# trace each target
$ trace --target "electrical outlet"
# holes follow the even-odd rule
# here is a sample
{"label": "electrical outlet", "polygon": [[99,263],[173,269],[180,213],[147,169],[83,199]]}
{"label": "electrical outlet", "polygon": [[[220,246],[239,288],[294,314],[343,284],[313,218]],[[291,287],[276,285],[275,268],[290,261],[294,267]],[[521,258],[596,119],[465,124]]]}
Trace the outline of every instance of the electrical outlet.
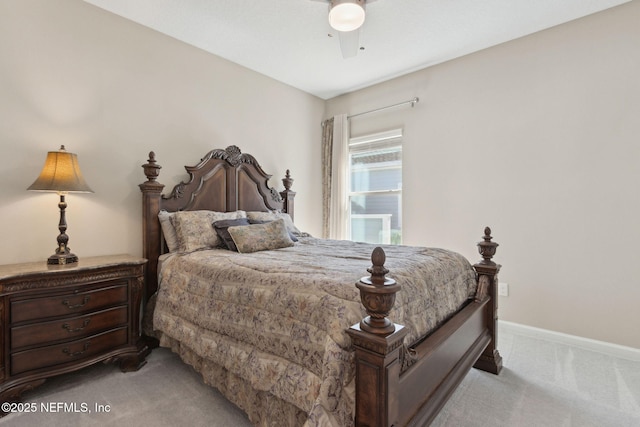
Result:
{"label": "electrical outlet", "polygon": [[509,287],[508,283],[500,282],[499,281],[498,288],[498,295],[507,297],[509,294]]}

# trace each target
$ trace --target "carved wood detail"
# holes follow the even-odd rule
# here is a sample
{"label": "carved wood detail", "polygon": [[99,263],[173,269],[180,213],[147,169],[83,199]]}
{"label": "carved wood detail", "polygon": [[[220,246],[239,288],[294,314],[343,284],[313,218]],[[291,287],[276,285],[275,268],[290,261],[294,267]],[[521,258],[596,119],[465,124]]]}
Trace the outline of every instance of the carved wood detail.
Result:
{"label": "carved wood detail", "polygon": [[416,351],[410,347],[405,343],[402,349],[400,354],[401,366],[401,372],[405,371],[416,363],[419,359]]}
{"label": "carved wood detail", "polygon": [[5,402],[19,402],[23,393],[30,391],[44,383],[47,379],[40,379],[21,384],[15,387],[11,388],[0,394],[0,401]]}
{"label": "carved wood detail", "polygon": [[271,197],[273,201],[277,202],[281,202],[283,201],[282,197],[279,192],[275,189],[274,188],[270,188]]}
{"label": "carved wood detail", "polygon": [[168,197],[162,193],[165,186],[157,181],[161,167],[156,160],[156,155],[152,150],[146,164],[142,165],[147,181],[139,185],[143,198],[143,256],[149,260],[145,270],[145,303],[157,290],[158,257],[166,251],[158,216],[161,209],[170,212],[186,210],[280,210],[287,213],[294,219],[294,201],[296,193],[290,189],[293,181],[288,170],[283,182],[286,190],[279,192],[269,186],[268,181],[271,175],[266,174],[253,155],[241,152],[237,146],[232,145],[224,149],[215,149],[210,151],[194,166],[184,166],[190,178],[174,186]]}
{"label": "carved wood detail", "polygon": [[480,302],[489,297],[490,280],[488,276],[484,275],[480,275],[478,282],[476,294],[475,299],[476,302]]}
{"label": "carved wood detail", "polygon": [[385,251],[380,247],[376,247],[373,251],[371,257],[373,266],[367,270],[372,276],[361,278],[356,285],[360,289],[361,301],[365,308],[368,316],[360,322],[360,327],[365,331],[377,334],[387,334],[391,333],[395,330],[395,326],[387,317],[395,302],[395,296],[401,287],[395,280],[384,277],[390,271],[383,266],[386,259]]}
{"label": "carved wood detail", "polygon": [[138,298],[139,295],[144,285],[144,277],[140,276],[136,278],[136,279],[132,284],[132,289],[134,296],[134,298]]}
{"label": "carved wood detail", "polygon": [[240,148],[235,145],[231,145],[224,149],[215,149],[206,154],[201,160],[201,163],[211,159],[219,159],[224,160],[232,166],[236,167],[242,163],[247,163],[261,168],[255,157],[249,154],[241,152]]}
{"label": "carved wood detail", "polygon": [[479,252],[483,259],[474,265],[478,278],[478,288],[476,297],[476,301],[488,300],[486,312],[486,322],[492,339],[474,365],[477,368],[491,373],[498,374],[502,368],[502,359],[497,348],[498,342],[497,331],[498,311],[498,301],[497,294],[498,276],[501,266],[495,263],[492,259],[496,252],[499,243],[492,242],[491,229],[487,226],[484,231],[483,240],[477,244]]}
{"label": "carved wood detail", "polygon": [[31,278],[17,279],[9,283],[3,285],[4,292],[10,292],[27,290],[31,289],[48,288],[58,287],[64,285],[82,284],[88,281],[95,282],[101,282],[107,280],[116,280],[128,276],[121,271],[108,272],[92,274],[83,277],[79,279],[77,275],[61,275],[59,276],[49,275],[45,277]]}
{"label": "carved wood detail", "polygon": [[155,182],[159,174],[159,170],[162,168],[157,163],[155,159],[155,154],[152,150],[149,154],[149,158],[147,162],[143,167],[144,168],[144,172],[148,180],[147,183],[151,183]]}
{"label": "carved wood detail", "polygon": [[285,190],[290,190],[294,180],[291,176],[290,174],[290,170],[288,169],[287,168],[285,175],[285,176],[282,180]]}

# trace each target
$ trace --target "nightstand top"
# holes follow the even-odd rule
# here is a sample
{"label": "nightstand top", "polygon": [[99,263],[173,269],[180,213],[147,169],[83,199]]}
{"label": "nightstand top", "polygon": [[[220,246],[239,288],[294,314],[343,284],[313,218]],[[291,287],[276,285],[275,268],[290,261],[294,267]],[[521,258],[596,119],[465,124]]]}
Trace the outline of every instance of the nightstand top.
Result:
{"label": "nightstand top", "polygon": [[45,274],[50,273],[88,270],[100,267],[104,267],[120,265],[138,265],[146,263],[146,259],[125,254],[89,257],[80,258],[77,263],[65,265],[48,265],[46,260],[34,262],[15,264],[0,265],[0,281],[7,278],[14,278],[19,276],[43,273]]}

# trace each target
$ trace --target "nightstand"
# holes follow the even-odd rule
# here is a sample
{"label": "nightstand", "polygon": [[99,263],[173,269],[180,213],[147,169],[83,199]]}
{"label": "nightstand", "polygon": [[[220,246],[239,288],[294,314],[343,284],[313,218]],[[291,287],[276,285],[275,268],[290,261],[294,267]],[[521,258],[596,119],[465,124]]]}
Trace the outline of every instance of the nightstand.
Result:
{"label": "nightstand", "polygon": [[122,372],[135,371],[144,365],[149,350],[140,337],[140,307],[142,296],[145,259],[124,255],[81,258],[77,264],[52,266],[42,262],[9,265],[0,265],[0,401],[18,401],[22,393],[41,384],[49,377],[77,370],[100,361],[119,363]]}

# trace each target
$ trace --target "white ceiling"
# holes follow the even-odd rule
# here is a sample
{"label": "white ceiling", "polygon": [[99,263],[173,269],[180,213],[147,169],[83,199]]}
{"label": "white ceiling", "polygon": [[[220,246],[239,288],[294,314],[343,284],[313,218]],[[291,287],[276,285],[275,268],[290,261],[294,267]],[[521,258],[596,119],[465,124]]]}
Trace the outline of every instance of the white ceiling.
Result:
{"label": "white ceiling", "polygon": [[631,0],[376,0],[367,4],[367,13],[360,37],[361,50],[355,58],[342,59],[337,34],[327,23],[328,3],[316,0],[83,0],[89,3],[317,96],[327,99],[557,25],[624,3]]}

